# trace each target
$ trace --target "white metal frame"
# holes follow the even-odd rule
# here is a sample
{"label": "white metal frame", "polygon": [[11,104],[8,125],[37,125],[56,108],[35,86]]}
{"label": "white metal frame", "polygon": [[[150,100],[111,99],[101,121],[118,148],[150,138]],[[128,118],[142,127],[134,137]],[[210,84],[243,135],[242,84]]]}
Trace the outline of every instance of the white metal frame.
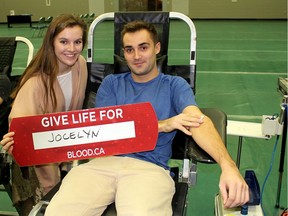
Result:
{"label": "white metal frame", "polygon": [[26,66],[28,66],[32,59],[34,54],[34,47],[30,40],[24,37],[20,36],[16,36],[15,40],[18,42],[22,42],[26,44],[28,47],[28,55],[27,62]]}
{"label": "white metal frame", "polygon": [[[177,12],[169,12],[169,19],[179,19],[184,21],[189,26],[190,30],[190,65],[196,65],[196,29],[194,24],[191,19],[187,16],[181,13]],[[105,13],[96,17],[92,23],[91,23],[88,34],[88,42],[87,49],[88,47],[87,58],[87,62],[93,62],[93,50],[94,46],[93,41],[93,34],[95,26],[105,20],[114,20],[114,12],[108,12],[110,13]],[[192,57],[192,53],[194,53],[193,55]]]}

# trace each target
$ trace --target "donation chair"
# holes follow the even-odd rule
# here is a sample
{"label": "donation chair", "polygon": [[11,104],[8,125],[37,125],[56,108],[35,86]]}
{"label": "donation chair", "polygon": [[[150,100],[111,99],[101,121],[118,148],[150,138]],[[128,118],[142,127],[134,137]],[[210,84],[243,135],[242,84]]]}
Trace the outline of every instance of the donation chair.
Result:
{"label": "donation chair", "polygon": [[[160,72],[181,76],[189,83],[194,92],[196,91],[196,32],[195,27],[191,19],[181,13],[171,12],[113,12],[103,14],[95,18],[91,24],[89,29],[88,40],[87,61],[88,73],[88,81],[86,91],[86,98],[84,102],[84,108],[94,107],[96,93],[104,77],[112,73],[121,73],[130,71],[123,57],[121,41],[121,31],[125,23],[134,20],[144,20],[155,25],[159,34],[161,43],[161,51],[157,57],[157,64]],[[215,163],[215,161],[197,145],[191,137],[186,135],[182,132],[178,131],[173,142],[173,154],[172,158],[183,160],[184,169],[177,167],[172,167],[170,171],[174,173],[176,191],[172,202],[173,216],[181,216],[186,215],[187,197],[189,186],[196,183],[196,168],[197,162],[208,163]],[[190,32],[189,39],[190,39],[188,51],[187,64],[169,65],[168,56],[170,25],[170,20],[181,20],[186,23]],[[201,108],[202,112],[211,118],[226,146],[226,132],[227,118],[225,113],[215,108]],[[105,35],[102,33],[97,34],[96,27],[103,30],[101,23],[112,27],[114,47],[111,47],[112,54],[107,56],[114,56],[111,62],[103,60],[102,53],[107,52],[107,44],[103,47],[94,48],[97,43],[101,46],[109,34],[105,28]],[[40,216],[44,215],[45,210],[54,194],[59,189],[61,182],[56,187],[49,192],[31,212],[30,216]],[[113,216],[117,215],[115,205],[112,204],[104,211],[103,216]]]}
{"label": "donation chair", "polygon": [[[161,44],[161,50],[157,57],[157,65],[159,71],[167,74],[181,76],[189,83],[196,96],[196,30],[194,24],[191,19],[182,13],[174,12],[120,12],[114,13],[112,12],[103,14],[96,18],[92,23],[89,29],[88,40],[88,44],[87,65],[89,73],[89,78],[86,90],[86,97],[89,101],[90,93],[95,94],[104,77],[111,73],[120,73],[129,71],[123,55],[121,40],[121,32],[125,23],[135,20],[144,20],[154,24],[157,30]],[[186,158],[192,160],[195,166],[197,162],[206,163],[214,163],[216,162],[191,139],[185,141],[183,134],[179,132],[175,139],[177,144],[173,146],[173,157],[179,159]],[[101,23],[113,20],[114,44],[112,63],[99,63],[99,61],[103,61],[103,57],[98,54],[103,52],[100,47],[94,48],[97,44],[101,46],[101,42],[97,36],[97,27],[101,29]],[[175,23],[179,24],[179,21],[185,24],[188,29],[188,42],[181,47],[188,49],[184,53],[185,62],[175,63],[173,59],[178,58],[178,47],[173,49],[177,49],[175,54],[170,50],[170,46],[175,45],[171,38],[174,33],[172,28]],[[225,113],[218,109],[214,108],[201,108],[202,112],[211,118],[223,141],[226,146],[226,135],[227,117]],[[197,183],[189,177],[186,181],[190,184]],[[186,143],[183,149],[177,140],[181,143]],[[86,100],[83,105],[87,107],[88,101]],[[172,65],[169,63],[171,58]],[[169,53],[173,55],[168,57]]]}
{"label": "donation chair", "polygon": [[[17,44],[19,44],[18,46],[24,44],[28,50],[28,52],[24,51],[21,55],[21,57],[25,55],[24,54],[28,53],[26,59],[26,63],[24,67],[28,66],[33,57],[34,47],[30,40],[24,37],[18,36],[16,37],[0,37],[0,74],[4,75],[8,77],[11,83],[12,88],[10,89],[13,89],[17,83],[20,76],[18,75],[12,74],[12,67],[14,59],[14,58],[17,48]],[[8,132],[8,118],[9,110],[8,110],[11,101],[6,101],[1,104],[0,120],[1,136],[1,137]],[[7,109],[3,110],[4,105]]]}
{"label": "donation chair", "polygon": [[27,62],[26,67],[29,64],[33,57],[34,47],[30,40],[24,37],[18,36],[14,37],[0,37],[0,73],[5,73],[10,77],[11,77],[12,67],[13,62],[18,43],[22,43],[26,45],[28,49]]}
{"label": "donation chair", "polygon": [[[0,74],[5,75],[10,79],[11,85],[11,91],[17,83],[20,75],[12,75],[12,67],[15,55],[17,51],[17,44],[26,46],[28,51],[25,67],[29,64],[33,57],[34,47],[30,40],[24,37],[19,36],[15,37],[0,37]],[[11,184],[10,179],[10,168],[11,158],[5,153],[0,152],[0,191],[6,191],[12,200]],[[3,135],[7,133],[9,128],[8,123],[8,116],[10,112],[11,107],[10,106],[12,102],[10,98],[9,100],[3,102],[0,106],[0,136],[2,140]],[[27,51],[23,51],[23,55]],[[1,216],[1,210],[0,213]]]}

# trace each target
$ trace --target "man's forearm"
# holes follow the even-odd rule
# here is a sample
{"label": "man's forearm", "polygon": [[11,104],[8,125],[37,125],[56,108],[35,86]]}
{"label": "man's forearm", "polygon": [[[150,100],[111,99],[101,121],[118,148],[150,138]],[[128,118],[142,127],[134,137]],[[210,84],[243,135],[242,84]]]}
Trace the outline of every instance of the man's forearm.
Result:
{"label": "man's forearm", "polygon": [[205,151],[219,164],[222,169],[226,166],[234,166],[235,164],[231,157],[230,156],[225,145],[222,140],[213,123],[209,117],[205,116],[204,121],[200,127],[198,128],[190,128],[191,133],[193,138],[198,145]]}

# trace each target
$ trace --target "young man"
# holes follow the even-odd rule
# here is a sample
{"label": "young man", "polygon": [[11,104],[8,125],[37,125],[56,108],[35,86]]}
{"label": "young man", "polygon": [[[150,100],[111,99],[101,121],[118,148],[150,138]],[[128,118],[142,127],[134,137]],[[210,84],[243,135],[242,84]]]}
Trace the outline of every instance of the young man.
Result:
{"label": "young man", "polygon": [[140,21],[136,21],[126,24],[123,30],[122,37],[124,55],[131,72],[120,74],[110,75],[105,78],[97,93],[96,102],[97,107],[145,102],[150,102],[155,110],[158,118],[158,128],[159,134],[156,148],[152,151],[135,153],[126,155],[97,158],[83,165],[73,168],[65,178],[59,191],[54,197],[48,207],[45,215],[51,216],[60,215],[101,215],[107,206],[115,201],[118,215],[148,216],[153,215],[161,216],[172,215],[171,201],[175,191],[174,183],[170,175],[167,163],[171,155],[171,144],[177,129],[189,135],[218,162],[222,170],[220,181],[220,188],[224,201],[225,207],[241,206],[249,200],[248,187],[228,153],[221,139],[209,118],[205,116],[203,121],[199,119],[203,115],[196,105],[193,93],[188,83],[182,78],[175,76],[164,75],[157,70],[156,57],[160,50],[160,44],[157,39],[157,33],[153,25]]}

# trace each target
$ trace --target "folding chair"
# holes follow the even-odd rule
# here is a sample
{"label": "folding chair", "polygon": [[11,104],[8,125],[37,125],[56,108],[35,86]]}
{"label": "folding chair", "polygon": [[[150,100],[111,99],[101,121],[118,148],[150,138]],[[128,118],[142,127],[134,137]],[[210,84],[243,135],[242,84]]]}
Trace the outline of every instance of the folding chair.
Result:
{"label": "folding chair", "polygon": [[92,14],[89,14],[88,20],[88,24],[91,24],[93,21],[95,17],[95,13],[90,13]]}
{"label": "folding chair", "polygon": [[[26,45],[28,49],[27,61],[26,65],[27,67],[33,57],[34,47],[30,40],[24,37],[18,36],[16,37],[0,37],[0,72],[8,76],[12,84],[12,90],[18,81],[19,76],[12,76],[11,74],[12,70],[12,66],[15,54],[17,51],[17,44],[22,43]],[[11,161],[6,153],[0,153],[0,185],[5,187],[1,187],[0,190],[5,190],[12,200],[11,186],[10,177],[10,163]],[[1,104],[0,124],[1,132],[1,137],[8,132],[8,116],[10,112],[10,105],[12,101],[8,100],[5,104]],[[0,213],[1,215],[1,210]]]}
{"label": "folding chair", "polygon": [[[14,58],[18,43],[22,43],[26,45],[28,49],[27,63],[26,66],[28,66],[28,65],[32,59],[34,50],[34,47],[30,40],[24,37],[18,36],[16,37],[0,37],[0,74],[4,74],[7,75],[11,82],[12,88],[16,84],[19,77],[20,76],[12,76],[11,71],[12,73],[12,66]],[[6,125],[6,121],[2,120],[8,115],[8,110],[5,111],[1,110],[0,121],[1,125],[1,136],[3,132],[4,133],[8,132],[8,125]],[[6,104],[7,109],[9,106],[9,104]],[[5,125],[1,123],[4,121]]]}
{"label": "folding chair", "polygon": [[45,18],[45,28],[49,28],[48,27],[52,21],[53,20],[53,16],[48,16],[46,20]]}
{"label": "folding chair", "polygon": [[[123,57],[121,42],[121,30],[125,23],[134,20],[144,20],[155,25],[160,36],[161,46],[161,51],[157,58],[157,64],[160,72],[181,76],[187,81],[195,93],[196,63],[196,32],[195,27],[191,19],[181,13],[171,12],[120,12],[116,13],[112,12],[103,14],[94,19],[89,28],[88,41],[87,64],[89,75],[86,92],[86,99],[84,103],[84,108],[94,107],[95,97],[97,90],[105,76],[112,73],[120,73],[130,71]],[[184,160],[184,169],[171,168],[171,171],[175,173],[175,182],[176,192],[172,200],[173,216],[185,215],[187,203],[186,199],[188,192],[189,185],[196,183],[196,162],[215,163],[213,159],[198,146],[192,138],[179,131],[176,136],[173,142],[173,154],[172,158]],[[168,65],[168,49],[170,20],[174,19],[183,21],[187,24],[190,31],[190,46],[189,55],[187,58],[189,63],[182,65]],[[105,21],[111,22],[111,19],[114,23],[114,56],[113,63],[105,63],[95,60],[95,55],[94,46],[97,35],[93,33],[97,25]],[[226,127],[227,121],[226,114],[217,109],[211,108],[202,108],[202,112],[211,118],[216,128],[222,137],[225,144],[226,142]],[[43,215],[50,200],[58,189],[60,184],[43,198],[41,202],[33,209],[30,215]],[[115,205],[111,204],[102,215],[116,215]],[[177,181],[182,179],[182,183]],[[105,39],[107,34],[106,32]]]}
{"label": "folding chair", "polygon": [[27,65],[29,64],[33,57],[34,47],[30,40],[24,37],[18,36],[14,37],[0,37],[0,73],[4,73],[4,69],[6,70],[5,72],[9,77],[11,76],[12,66],[13,61],[17,46],[17,43],[20,42],[26,44],[28,48]]}
{"label": "folding chair", "polygon": [[88,23],[89,17],[89,13],[87,13],[82,16],[84,17],[82,17],[85,22]]}
{"label": "folding chair", "polygon": [[33,32],[32,36],[33,38],[37,30],[38,32],[37,36],[39,37],[42,36],[43,33],[45,28],[47,27],[46,22],[46,21],[45,17],[40,17],[36,25],[32,26]]}

